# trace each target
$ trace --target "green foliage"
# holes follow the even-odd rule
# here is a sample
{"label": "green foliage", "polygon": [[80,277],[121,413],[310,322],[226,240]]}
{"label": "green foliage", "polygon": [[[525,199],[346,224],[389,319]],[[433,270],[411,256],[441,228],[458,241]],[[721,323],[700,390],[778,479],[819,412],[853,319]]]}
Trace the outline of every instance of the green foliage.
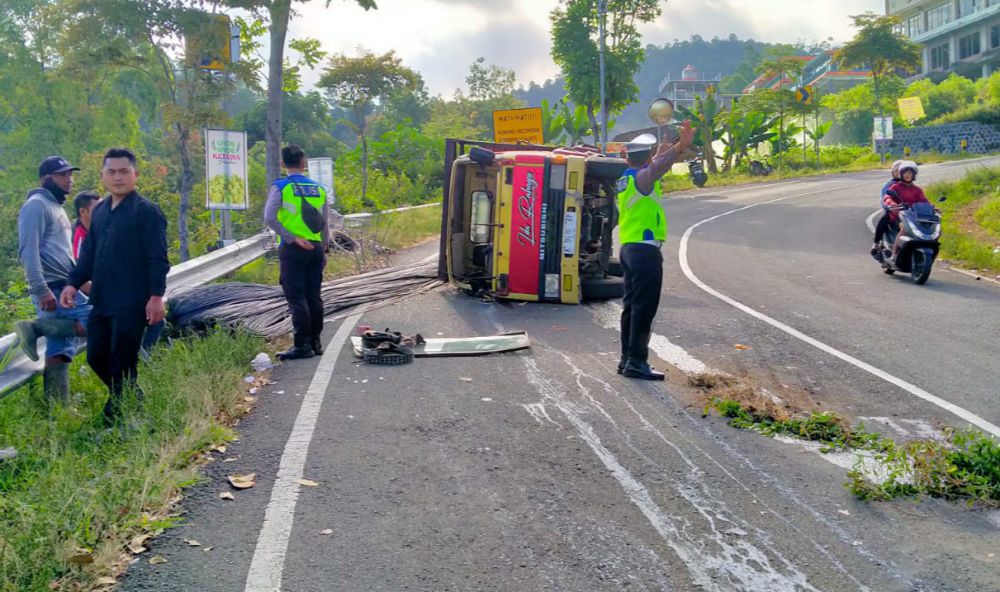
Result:
{"label": "green foliage", "polygon": [[[264,345],[259,339],[240,334],[213,333],[204,339],[183,339],[155,352],[153,361],[140,369],[139,382],[146,395],[141,409],[130,403],[127,422],[137,427],[136,431],[104,431],[99,415],[108,391],[79,358],[72,368],[72,391],[79,394],[73,407],[50,409],[43,404],[37,385],[23,388],[0,403],[0,441],[21,451],[17,459],[0,464],[0,589],[4,592],[43,591],[58,579],[61,589],[78,589],[108,572],[131,537],[175,525],[176,519],[166,517],[169,501],[180,488],[198,480],[194,459],[199,451],[232,438],[235,434],[212,419],[223,413],[233,417],[246,392],[242,382],[248,362]],[[81,568],[68,562],[79,548],[91,549],[96,563]]]}
{"label": "green foliage", "polygon": [[934,120],[943,115],[956,111],[973,103],[977,94],[976,84],[972,81],[957,74],[953,73],[937,85],[927,78],[915,82],[906,89],[904,97],[920,97],[922,102],[927,120]]}
{"label": "green foliage", "polygon": [[469,97],[474,101],[488,101],[495,100],[510,96],[513,94],[516,77],[515,72],[511,69],[503,68],[494,64],[486,64],[485,58],[479,57],[471,64],[466,80],[469,91]]}
{"label": "green foliage", "polygon": [[942,210],[942,238],[941,256],[972,268],[989,270],[1000,274],[1000,253],[995,252],[1000,243],[1000,167],[981,167],[971,171],[959,181],[933,183],[925,188],[925,192],[932,201],[938,196],[947,196],[947,201],[936,205]]}
{"label": "green foliage", "polygon": [[725,146],[723,157],[725,170],[729,170],[734,167],[739,167],[747,156],[749,150],[758,148],[760,144],[770,141],[775,135],[768,130],[776,123],[764,113],[759,111],[746,111],[742,109],[734,109],[726,114],[724,121],[725,134],[720,138]]}
{"label": "green foliage", "polygon": [[699,96],[695,97],[695,104],[693,110],[682,106],[677,109],[682,119],[690,120],[695,130],[694,144],[702,150],[704,160],[707,164],[708,172],[712,174],[717,173],[716,160],[712,144],[722,137],[723,129],[721,125],[722,106],[716,98],[716,90],[714,86],[709,86],[705,99]]}
{"label": "green foliage", "polygon": [[952,112],[942,115],[930,123],[933,125],[964,122],[977,122],[992,125],[1000,125],[1000,103],[992,102],[987,103],[972,103],[964,106]]}
{"label": "green foliage", "polygon": [[[838,127],[838,136],[841,141],[858,144],[871,142],[873,118],[879,114],[875,107],[874,83],[869,82],[838,93],[827,95],[821,98],[822,106],[832,112],[834,120]],[[879,101],[884,116],[890,116],[899,121],[897,100],[905,94],[906,86],[902,79],[896,76],[890,76],[882,80]]]}
{"label": "green foliage", "polygon": [[[599,70],[595,66],[599,61],[599,20],[597,0],[567,0],[566,4],[552,11],[550,18],[552,29],[552,58],[562,71],[570,101],[586,108],[597,143],[598,125],[596,114],[601,111]],[[661,15],[662,8],[659,0],[607,0],[605,65],[606,109],[607,113],[618,113],[637,98],[639,89],[634,80],[644,58],[638,24],[651,22]]]}

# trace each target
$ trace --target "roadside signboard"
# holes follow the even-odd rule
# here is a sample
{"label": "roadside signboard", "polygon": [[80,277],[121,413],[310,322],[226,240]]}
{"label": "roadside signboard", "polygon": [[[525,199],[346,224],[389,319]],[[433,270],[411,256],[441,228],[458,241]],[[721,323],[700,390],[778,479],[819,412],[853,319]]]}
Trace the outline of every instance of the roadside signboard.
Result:
{"label": "roadside signboard", "polygon": [[911,122],[916,121],[925,117],[925,112],[923,108],[921,97],[908,97],[898,99],[898,105],[902,119]]}
{"label": "roadside signboard", "polygon": [[494,135],[494,142],[504,144],[528,143],[540,145],[544,143],[542,123],[542,110],[538,108],[520,109],[493,111]]}
{"label": "roadside signboard", "polygon": [[803,104],[813,104],[814,92],[812,85],[807,85],[798,87],[795,92],[796,101]]}
{"label": "roadside signboard", "polygon": [[185,49],[185,56],[188,64],[203,70],[220,72],[228,70],[232,63],[237,62],[240,49],[239,42],[239,28],[232,24],[230,17],[224,14],[211,14],[203,13],[186,28],[184,33]]}
{"label": "roadside signboard", "polygon": [[873,138],[876,142],[881,141],[889,141],[893,139],[893,121],[892,117],[874,117],[874,133]]}
{"label": "roadside signboard", "polygon": [[206,208],[213,210],[248,210],[248,199],[246,133],[241,131],[205,129],[206,160]]}
{"label": "roadside signboard", "polygon": [[330,157],[320,157],[318,158],[309,158],[307,164],[309,177],[325,188],[327,196],[327,203],[332,206],[335,202],[334,181],[334,160]]}

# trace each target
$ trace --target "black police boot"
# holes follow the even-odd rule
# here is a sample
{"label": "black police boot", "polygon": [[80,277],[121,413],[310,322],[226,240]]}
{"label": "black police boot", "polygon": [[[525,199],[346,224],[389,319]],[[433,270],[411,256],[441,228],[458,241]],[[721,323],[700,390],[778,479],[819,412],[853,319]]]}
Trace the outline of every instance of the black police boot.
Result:
{"label": "black police boot", "polygon": [[622,375],[631,378],[646,380],[656,380],[660,381],[665,380],[665,374],[652,369],[647,362],[636,362],[630,359],[626,364],[622,371]]}
{"label": "black police boot", "polygon": [[626,357],[622,357],[619,362],[617,368],[617,374],[621,375],[622,374],[627,363],[627,359]]}
{"label": "black police boot", "polygon": [[321,337],[314,337],[311,342],[311,348],[315,355],[320,356],[324,353],[322,341]]}
{"label": "black police boot", "polygon": [[314,353],[313,348],[309,345],[296,345],[287,350],[284,351],[277,354],[277,359],[284,361],[298,359],[304,359],[314,357]]}

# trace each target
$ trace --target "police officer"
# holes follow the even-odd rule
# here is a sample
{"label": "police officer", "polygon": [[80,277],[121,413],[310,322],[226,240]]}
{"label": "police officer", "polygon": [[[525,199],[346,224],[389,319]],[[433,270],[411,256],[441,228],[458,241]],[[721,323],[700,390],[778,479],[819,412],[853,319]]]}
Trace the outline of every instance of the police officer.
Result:
{"label": "police officer", "polygon": [[682,123],[679,140],[673,144],[665,137],[662,143],[656,148],[656,138],[650,134],[640,135],[626,145],[626,157],[629,167],[617,183],[619,219],[620,260],[624,269],[625,288],[621,321],[622,357],[617,370],[626,377],[649,380],[663,380],[665,375],[652,369],[648,363],[648,347],[652,322],[658,308],[663,276],[661,247],[666,239],[667,221],[661,202],[663,198],[660,179],[689,147],[693,138],[693,130],[689,121]]}
{"label": "police officer", "polygon": [[307,358],[322,354],[321,334],[323,327],[324,307],[320,291],[326,259],[325,255],[329,239],[327,195],[323,187],[304,175],[307,162],[303,149],[295,144],[282,148],[282,159],[288,175],[273,182],[265,207],[265,222],[279,237],[280,282],[292,316],[294,343],[291,348],[278,354],[278,358],[284,360]]}

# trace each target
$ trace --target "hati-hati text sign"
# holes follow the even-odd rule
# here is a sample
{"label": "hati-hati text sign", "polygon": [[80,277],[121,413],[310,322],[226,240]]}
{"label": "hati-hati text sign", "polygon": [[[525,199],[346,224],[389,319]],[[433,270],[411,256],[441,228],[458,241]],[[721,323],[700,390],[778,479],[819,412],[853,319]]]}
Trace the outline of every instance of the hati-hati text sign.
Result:
{"label": "hati-hati text sign", "polygon": [[511,144],[520,143],[527,143],[540,145],[544,143],[542,127],[542,112],[540,108],[527,108],[521,109],[493,111],[494,131],[494,142]]}

